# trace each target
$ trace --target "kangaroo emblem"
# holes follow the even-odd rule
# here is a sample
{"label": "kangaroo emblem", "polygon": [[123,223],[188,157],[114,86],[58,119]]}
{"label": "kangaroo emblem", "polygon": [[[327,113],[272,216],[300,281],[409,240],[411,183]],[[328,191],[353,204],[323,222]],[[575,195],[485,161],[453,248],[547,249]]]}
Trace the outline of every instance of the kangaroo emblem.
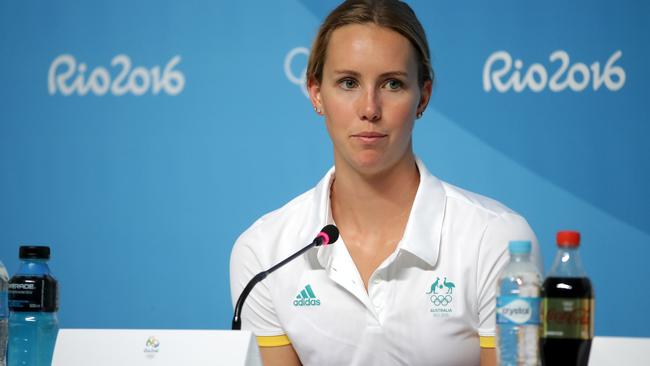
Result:
{"label": "kangaroo emblem", "polygon": [[454,287],[455,289],[455,285],[453,282],[449,282],[447,281],[447,277],[444,277],[443,283],[446,288],[447,286],[447,294],[452,294]]}
{"label": "kangaroo emblem", "polygon": [[436,281],[431,285],[431,290],[425,294],[437,294],[436,291],[436,287],[438,287],[439,281],[439,277],[436,277]]}

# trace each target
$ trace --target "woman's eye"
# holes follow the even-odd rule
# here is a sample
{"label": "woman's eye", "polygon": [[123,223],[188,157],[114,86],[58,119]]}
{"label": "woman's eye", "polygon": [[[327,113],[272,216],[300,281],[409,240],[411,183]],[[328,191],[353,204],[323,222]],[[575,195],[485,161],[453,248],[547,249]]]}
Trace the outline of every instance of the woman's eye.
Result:
{"label": "woman's eye", "polygon": [[402,88],[403,84],[401,81],[395,79],[391,79],[386,82],[386,87],[391,90],[397,90],[401,88]]}
{"label": "woman's eye", "polygon": [[356,87],[357,85],[356,81],[352,79],[345,79],[341,81],[340,80],[340,85],[345,89],[352,89]]}

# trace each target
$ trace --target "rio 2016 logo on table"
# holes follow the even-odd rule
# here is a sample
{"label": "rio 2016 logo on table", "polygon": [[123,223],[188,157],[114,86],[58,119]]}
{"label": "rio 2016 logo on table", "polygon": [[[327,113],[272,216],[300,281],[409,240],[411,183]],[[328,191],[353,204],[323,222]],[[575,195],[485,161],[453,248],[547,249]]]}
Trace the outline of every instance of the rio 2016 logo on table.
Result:
{"label": "rio 2016 logo on table", "polygon": [[609,90],[615,92],[619,90],[624,86],[626,78],[625,70],[620,66],[615,65],[622,55],[622,51],[618,50],[611,55],[603,68],[599,62],[594,62],[589,66],[579,62],[571,65],[569,54],[563,50],[556,50],[548,57],[551,63],[558,61],[560,66],[549,76],[549,72],[544,65],[537,63],[532,64],[524,70],[524,62],[519,59],[513,60],[510,54],[506,51],[498,51],[493,53],[487,58],[483,70],[483,88],[485,92],[490,92],[493,88],[499,92],[504,93],[510,90],[519,93],[528,88],[534,92],[542,92],[546,87],[553,92],[560,92],[568,88],[575,92],[582,92],[591,85],[595,92],[604,86]]}
{"label": "rio 2016 logo on table", "polygon": [[106,67],[98,66],[87,74],[88,68],[85,62],[78,63],[74,56],[67,54],[63,54],[55,58],[51,64],[48,73],[48,91],[50,95],[54,95],[58,92],[65,96],[76,93],[82,97],[91,92],[99,97],[110,93],[115,96],[122,96],[129,93],[138,96],[151,92],[154,96],[163,92],[172,96],[178,95],[183,91],[185,84],[185,75],[179,70],[175,69],[182,59],[179,55],[172,57],[163,69],[159,66],[155,66],[149,69],[140,66],[133,68],[129,56],[122,54],[115,56],[111,61],[111,66],[117,68],[117,75],[113,77]]}
{"label": "rio 2016 logo on table", "polygon": [[158,339],[154,336],[150,336],[147,340],[145,344],[145,347],[144,352],[147,353],[158,353],[159,351],[160,343]]}

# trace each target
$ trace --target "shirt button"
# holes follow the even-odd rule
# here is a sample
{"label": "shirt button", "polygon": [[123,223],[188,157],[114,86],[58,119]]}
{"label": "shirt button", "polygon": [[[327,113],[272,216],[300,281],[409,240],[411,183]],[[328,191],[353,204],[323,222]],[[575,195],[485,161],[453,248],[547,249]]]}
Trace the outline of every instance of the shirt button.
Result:
{"label": "shirt button", "polygon": [[373,282],[373,284],[377,284],[376,285],[380,283],[380,280],[378,279],[374,279]]}

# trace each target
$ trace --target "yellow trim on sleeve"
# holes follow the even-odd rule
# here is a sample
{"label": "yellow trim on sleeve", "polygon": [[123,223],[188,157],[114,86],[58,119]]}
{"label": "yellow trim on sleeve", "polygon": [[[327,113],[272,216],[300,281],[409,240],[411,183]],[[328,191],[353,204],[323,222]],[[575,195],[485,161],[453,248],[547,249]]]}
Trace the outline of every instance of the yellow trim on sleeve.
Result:
{"label": "yellow trim on sleeve", "polygon": [[274,347],[283,346],[291,344],[291,343],[287,335],[279,335],[277,336],[256,336],[258,346],[263,347]]}
{"label": "yellow trim on sleeve", "polygon": [[496,346],[495,337],[493,336],[480,336],[480,347],[483,348],[495,348]]}

